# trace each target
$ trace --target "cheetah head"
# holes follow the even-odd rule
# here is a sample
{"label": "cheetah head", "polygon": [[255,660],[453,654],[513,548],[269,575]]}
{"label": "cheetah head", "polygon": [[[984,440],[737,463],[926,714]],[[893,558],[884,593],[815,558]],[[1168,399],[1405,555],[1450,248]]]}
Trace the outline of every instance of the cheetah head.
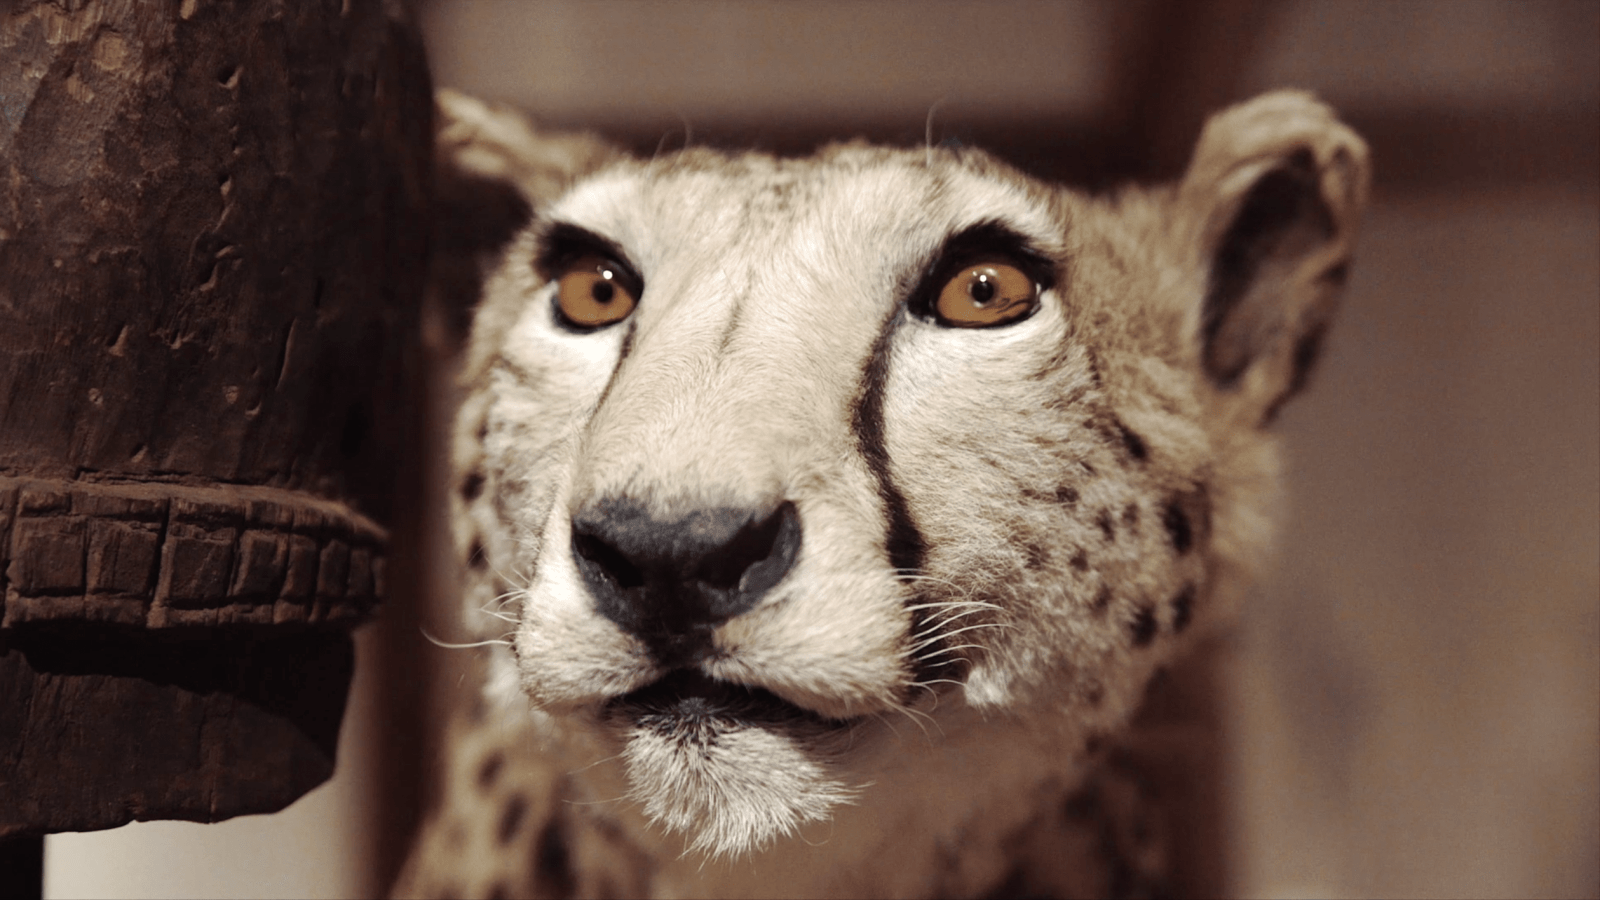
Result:
{"label": "cheetah head", "polygon": [[841,145],[802,161],[691,150],[658,159],[608,163],[537,212],[489,281],[473,339],[456,451],[458,538],[478,600],[498,596],[522,691],[549,716],[613,742],[648,817],[715,853],[740,853],[820,817],[906,757],[881,750],[894,721],[923,721],[933,749],[1020,721],[1063,756],[1127,718],[1152,672],[1219,611],[1263,537],[1263,508],[1275,475],[1270,420],[1305,380],[1346,273],[1367,182],[1366,147],[1325,107],[1302,93],[1274,93],[1221,113],[1207,124],[1185,177],[1175,185],[1096,198],[1029,179],[979,151]]}

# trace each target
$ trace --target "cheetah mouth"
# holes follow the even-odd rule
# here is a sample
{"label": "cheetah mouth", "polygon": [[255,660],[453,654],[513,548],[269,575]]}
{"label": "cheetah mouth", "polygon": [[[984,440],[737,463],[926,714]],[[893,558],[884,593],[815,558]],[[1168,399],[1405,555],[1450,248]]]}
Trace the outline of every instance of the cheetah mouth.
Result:
{"label": "cheetah mouth", "polygon": [[697,670],[677,669],[644,687],[612,699],[606,705],[607,711],[641,727],[678,729],[690,724],[715,723],[775,728],[799,727],[820,730],[832,730],[850,727],[852,721],[827,717],[792,703],[763,688],[713,679]]}

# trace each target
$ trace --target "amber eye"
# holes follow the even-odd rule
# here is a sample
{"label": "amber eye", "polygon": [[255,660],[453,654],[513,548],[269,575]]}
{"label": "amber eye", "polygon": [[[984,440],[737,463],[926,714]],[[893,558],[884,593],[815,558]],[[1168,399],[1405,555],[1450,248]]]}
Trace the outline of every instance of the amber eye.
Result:
{"label": "amber eye", "polygon": [[935,303],[935,311],[942,324],[958,327],[987,327],[1015,321],[1032,313],[1037,306],[1039,295],[1039,286],[1032,278],[1008,263],[996,261],[981,261],[961,268],[942,288]]}
{"label": "amber eye", "polygon": [[608,325],[627,317],[635,307],[638,298],[623,284],[627,279],[625,272],[615,263],[600,256],[591,254],[580,257],[564,268],[558,280],[557,293],[557,305],[562,316],[573,325],[588,328]]}

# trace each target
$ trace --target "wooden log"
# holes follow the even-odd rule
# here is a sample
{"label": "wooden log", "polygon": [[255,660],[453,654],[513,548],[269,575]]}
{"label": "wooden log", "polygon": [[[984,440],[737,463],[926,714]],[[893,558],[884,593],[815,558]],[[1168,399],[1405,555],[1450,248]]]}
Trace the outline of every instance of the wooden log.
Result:
{"label": "wooden log", "polygon": [[426,261],[432,103],[419,34],[396,5],[373,0],[308,3],[108,0],[76,4],[21,1],[0,8],[0,352],[0,836],[104,828],[143,818],[218,819],[281,808],[329,776],[350,670],[349,630],[383,595],[397,461],[412,440],[409,367]]}

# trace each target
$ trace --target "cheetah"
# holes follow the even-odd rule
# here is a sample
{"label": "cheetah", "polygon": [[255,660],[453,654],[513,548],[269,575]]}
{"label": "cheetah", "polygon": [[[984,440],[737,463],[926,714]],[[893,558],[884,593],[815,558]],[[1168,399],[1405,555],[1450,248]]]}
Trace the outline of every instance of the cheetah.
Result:
{"label": "cheetah", "polygon": [[1164,892],[1164,857],[1112,752],[1155,676],[1227,619],[1269,542],[1278,463],[1272,422],[1306,384],[1344,285],[1370,177],[1365,143],[1310,94],[1280,90],[1213,115],[1177,183],[1094,196],[1032,179],[978,149],[835,144],[804,160],[697,148],[635,159],[592,139],[544,135],[510,112],[442,92],[440,153],[463,170],[516,185],[534,215],[489,266],[464,359],[450,510],[462,572],[464,625],[483,641],[481,697],[452,727],[440,796],[397,886],[399,896],[1138,896]]}

